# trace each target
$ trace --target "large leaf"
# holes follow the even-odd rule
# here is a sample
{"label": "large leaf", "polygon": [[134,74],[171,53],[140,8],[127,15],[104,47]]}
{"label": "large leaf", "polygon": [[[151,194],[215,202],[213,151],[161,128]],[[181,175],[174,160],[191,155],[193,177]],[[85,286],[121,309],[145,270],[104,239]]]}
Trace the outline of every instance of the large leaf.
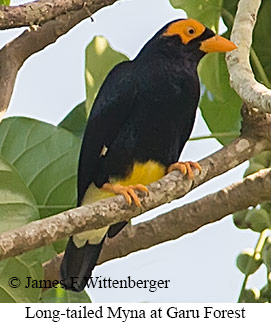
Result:
{"label": "large leaf", "polygon": [[[260,8],[253,36],[253,47],[259,59],[267,77],[270,84],[271,80],[271,59],[270,61],[271,53],[271,36],[270,38],[271,30],[271,21],[270,17],[271,9],[271,0],[264,0]],[[256,74],[257,79],[260,81],[264,81],[254,61],[252,61],[253,68]]]}
{"label": "large leaf", "polygon": [[240,111],[242,101],[233,89],[230,87],[228,79],[229,78],[227,68],[224,57],[224,54],[214,53],[212,54],[208,54],[202,61],[199,67],[199,72],[201,81],[204,85],[204,91],[201,96],[200,105],[203,117],[212,133],[235,133],[237,134],[229,138],[228,136],[223,139],[219,138],[219,141],[224,144],[229,142],[239,134],[241,118]]}
{"label": "large leaf", "polygon": [[[0,157],[0,232],[7,231],[23,225],[35,220],[39,219],[38,209],[34,197],[15,168],[7,161]],[[38,302],[41,290],[24,287],[27,282],[27,277],[31,277],[34,279],[42,279],[43,272],[41,264],[43,250],[39,249],[14,258],[11,258],[0,262],[0,302]],[[20,282],[22,284],[16,288],[10,286],[15,285]]]}
{"label": "large leaf", "polygon": [[59,124],[58,126],[59,126],[73,133],[73,134],[81,139],[83,136],[87,120],[88,113],[87,113],[85,101],[76,106]]}
{"label": "large leaf", "polygon": [[7,161],[0,157],[0,232],[5,232],[28,223],[29,222],[39,219],[39,215],[37,206],[34,198],[31,192],[28,188],[24,183],[20,175],[12,165]]}
{"label": "large leaf", "polygon": [[[198,69],[201,81],[203,91],[200,102],[200,107],[204,118],[209,128],[212,133],[238,133],[240,128],[240,113],[241,101],[235,92],[230,88],[228,80],[229,76],[224,58],[224,54],[215,53],[206,55],[201,61]],[[171,2],[175,7],[180,8],[186,11],[188,16],[197,19],[209,27],[217,31],[219,19],[221,14],[223,1],[221,0],[206,0],[202,1],[194,0],[171,0]],[[219,141],[225,144],[232,140],[234,137],[227,136],[223,139],[219,138]],[[228,37],[228,34],[223,36]]]}
{"label": "large leaf", "polygon": [[[228,80],[229,76],[223,54],[214,53],[216,54],[208,54],[201,62],[199,66],[199,72],[202,84],[204,84],[205,90],[201,98],[200,105],[203,116],[209,128],[212,132],[227,133],[238,133],[240,126],[240,122],[241,118],[240,114],[241,100],[234,90],[230,88]],[[271,2],[265,0],[260,9],[256,26],[254,32],[254,36],[253,47],[256,54],[252,55],[252,65],[257,78],[260,81],[265,82],[266,78],[264,74],[268,75],[270,81],[271,71],[271,65],[270,61],[271,51],[271,41],[269,35],[271,32],[271,24],[268,13],[271,11]],[[223,5],[223,15],[224,21],[229,29],[231,29],[238,2],[237,0],[224,0]],[[228,137],[224,139],[219,139],[224,145],[235,137]],[[223,36],[229,38],[229,31]]]}
{"label": "large leaf", "polygon": [[24,254],[24,255],[6,259],[6,260],[0,262],[0,303],[13,302],[38,302],[42,291],[40,288],[33,288],[31,287],[27,288],[28,284],[28,281],[37,280],[43,279],[43,272],[42,265],[41,261],[42,257],[41,249],[39,249]]}
{"label": "large leaf", "polygon": [[0,155],[10,162],[20,175],[31,192],[35,199],[39,209],[41,217],[48,216],[76,206],[76,181],[77,167],[80,144],[80,140],[71,133],[61,128],[56,127],[46,123],[31,119],[18,117],[5,119],[0,126]]}
{"label": "large leaf", "polygon": [[172,6],[176,8],[186,10],[187,16],[196,19],[205,25],[217,32],[218,28],[219,18],[221,14],[222,4],[222,0],[200,0],[202,1],[196,0],[170,0]]}
{"label": "large leaf", "polygon": [[[201,62],[199,68],[200,78],[206,89],[201,98],[200,105],[204,119],[212,132],[238,133],[240,126],[240,113],[241,101],[233,89],[231,89],[228,82],[228,74],[225,62],[222,54],[208,54]],[[269,17],[269,13],[271,10],[271,2],[264,0],[260,9],[254,32],[252,53],[251,60],[253,69],[257,79],[265,84],[270,82],[266,81],[266,75],[270,81],[271,72],[271,65],[270,61],[271,51],[271,41],[269,35],[271,32],[271,23]],[[224,36],[229,38],[229,32],[232,26],[237,7],[238,0],[224,0],[223,5],[223,19],[229,30]],[[224,144],[228,143],[234,137],[229,137],[219,140]]]}
{"label": "large leaf", "polygon": [[[4,120],[0,126],[0,154],[1,158],[0,169],[0,220],[1,230],[5,231],[71,207],[75,206],[76,196],[76,181],[77,165],[80,143],[80,139],[76,137],[69,131],[35,120],[24,118],[10,118]],[[51,258],[57,253],[52,245],[0,262],[0,302],[37,302],[40,298],[41,288],[24,288],[27,283],[27,276],[40,281],[43,277],[42,262]],[[16,277],[15,282],[21,281],[20,287],[13,288],[8,285],[10,277]],[[57,246],[57,251],[64,249],[62,240]]]}
{"label": "large leaf", "polygon": [[72,133],[81,139],[83,135],[85,128],[88,116],[94,102],[96,96],[106,76],[115,65],[123,61],[128,59],[126,56],[112,49],[107,40],[101,36],[96,36],[86,49],[86,65],[85,69],[86,83],[86,101],[79,104],[59,123],[59,126],[64,128]]}
{"label": "large leaf", "polygon": [[42,294],[41,302],[44,303],[87,303],[91,302],[90,298],[89,297],[85,291],[79,292],[67,291],[60,287],[55,287],[57,288],[52,288],[46,291]]}
{"label": "large leaf", "polygon": [[229,31],[231,31],[232,26],[233,24],[234,18],[237,8],[239,0],[223,0],[223,6],[222,15],[223,20]]}
{"label": "large leaf", "polygon": [[87,46],[86,51],[86,65],[85,69],[86,85],[86,106],[87,114],[89,114],[91,108],[95,98],[98,92],[100,87],[110,70],[117,64],[128,59],[125,55],[120,53],[116,51],[111,48],[108,42],[104,37],[100,36],[96,36],[91,43]]}

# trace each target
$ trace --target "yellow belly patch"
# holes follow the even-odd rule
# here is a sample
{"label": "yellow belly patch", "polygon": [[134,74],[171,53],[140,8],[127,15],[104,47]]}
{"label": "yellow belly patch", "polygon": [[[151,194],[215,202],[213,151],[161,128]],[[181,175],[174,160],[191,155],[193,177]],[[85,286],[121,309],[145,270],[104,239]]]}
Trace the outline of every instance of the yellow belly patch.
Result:
{"label": "yellow belly patch", "polygon": [[[165,166],[162,165],[157,162],[151,160],[145,163],[135,163],[133,167],[133,169],[129,176],[125,179],[123,180],[117,181],[118,184],[126,186],[129,185],[134,185],[139,184],[148,185],[153,182],[158,180],[164,176],[166,170]],[[115,183],[113,182],[110,180],[111,183]]]}
{"label": "yellow belly patch", "polygon": [[[121,180],[110,178],[110,183],[115,184],[119,184],[124,186],[133,185],[139,184],[148,185],[153,182],[158,180],[164,176],[166,172],[166,168],[162,165],[151,160],[145,163],[135,163],[131,172],[127,178]],[[93,230],[87,231],[77,234],[73,236],[73,240],[77,247],[82,247],[85,243],[87,239],[89,243],[94,244],[98,244],[102,240],[108,229],[108,226],[97,230]],[[114,196],[114,193],[110,193],[99,189],[92,183],[88,188],[86,192],[82,201],[81,205],[91,204],[99,200]]]}
{"label": "yellow belly patch", "polygon": [[[134,163],[133,169],[128,177],[122,180],[115,179],[110,177],[110,183],[115,184],[119,184],[124,186],[133,185],[139,184],[148,185],[153,182],[158,180],[164,176],[166,172],[166,167],[162,165],[157,162],[151,160],[145,163]],[[90,204],[96,201],[110,197],[115,195],[112,193],[106,192],[99,189],[92,183],[87,190],[82,201],[81,205]]]}

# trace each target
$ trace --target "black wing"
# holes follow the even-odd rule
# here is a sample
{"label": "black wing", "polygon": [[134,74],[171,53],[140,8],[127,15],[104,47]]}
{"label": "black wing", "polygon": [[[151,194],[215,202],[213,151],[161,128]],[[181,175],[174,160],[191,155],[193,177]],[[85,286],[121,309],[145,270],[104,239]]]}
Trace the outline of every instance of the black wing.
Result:
{"label": "black wing", "polygon": [[80,154],[78,174],[78,204],[79,206],[88,187],[93,180],[93,178],[98,166],[101,152],[104,145],[108,148],[115,138],[121,126],[129,116],[136,93],[136,87],[133,79],[132,62],[123,62],[118,65],[109,73],[102,86],[97,96],[90,114],[84,135]]}

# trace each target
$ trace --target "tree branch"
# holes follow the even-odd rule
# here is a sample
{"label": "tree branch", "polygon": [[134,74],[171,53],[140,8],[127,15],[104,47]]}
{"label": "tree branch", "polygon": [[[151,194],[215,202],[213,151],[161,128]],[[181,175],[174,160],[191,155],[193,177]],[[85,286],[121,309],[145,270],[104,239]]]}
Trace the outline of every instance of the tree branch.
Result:
{"label": "tree branch", "polygon": [[238,49],[232,52],[226,53],[226,59],[230,76],[230,81],[231,85],[245,103],[258,109],[263,112],[267,112],[271,113],[271,90],[266,87],[262,84],[256,81],[249,61],[251,42],[252,44],[252,34],[254,26],[256,22],[257,14],[262,0],[239,0],[238,7],[233,26],[231,36],[231,40],[237,45]]}
{"label": "tree branch", "polygon": [[200,161],[202,168],[202,173],[195,177],[194,182],[183,176],[177,171],[170,173],[160,180],[154,183],[149,186],[150,193],[149,196],[141,196],[142,210],[134,206],[129,207],[122,196],[119,196],[96,202],[96,203],[69,210],[42,220],[32,222],[15,230],[0,234],[0,260],[46,245],[73,234],[91,229],[97,229],[107,225],[131,219],[141,213],[183,196],[191,190],[214,177],[219,175],[236,166],[260,152],[270,147],[270,142],[264,139],[263,140],[241,137],[219,151]]}
{"label": "tree branch", "polygon": [[[101,1],[95,0],[82,1],[69,0],[66,4],[66,0],[58,0],[53,2],[49,2],[44,0],[39,1],[30,3],[22,6],[12,7],[2,7],[2,12],[0,9],[0,24],[2,19],[5,21],[10,18],[9,24],[14,20],[8,16],[13,12],[18,19],[22,23],[24,18],[27,25],[31,21],[32,26],[39,18],[44,24],[40,27],[34,27],[22,33],[20,36],[4,46],[0,51],[0,122],[8,107],[13,90],[18,71],[26,60],[33,54],[43,49],[47,46],[53,43],[61,36],[67,32],[81,21],[90,15],[104,6],[114,3],[117,0],[105,0]],[[63,10],[58,7],[61,3],[65,3]],[[78,11],[72,11],[77,7]],[[57,10],[54,12],[55,5]],[[14,21],[13,27],[16,25]],[[48,21],[49,18],[53,20]]]}
{"label": "tree branch", "polygon": [[[248,208],[250,206],[254,206],[270,199],[271,193],[271,167],[260,171],[245,178],[241,181],[231,185],[213,194],[208,195],[194,202],[185,205],[158,216],[152,220],[134,225],[129,225],[124,229],[113,239],[106,239],[100,256],[98,262],[99,265],[110,260],[126,256],[131,253],[148,248],[166,241],[177,239],[184,235],[195,231],[203,226],[220,220],[231,213]],[[62,260],[63,254],[61,254],[44,264],[45,278],[52,281],[59,278],[59,267]]]}
{"label": "tree branch", "polygon": [[100,264],[109,260],[125,256],[136,251],[149,248],[153,246],[167,241],[176,239],[188,233],[193,232],[207,224],[215,222],[230,214],[264,202],[270,200],[271,192],[271,167],[260,171],[252,175],[245,178],[241,181],[231,185],[213,194],[208,195],[196,201],[170,211],[151,220],[129,227],[118,235],[113,239],[107,239],[104,246],[98,263]]}
{"label": "tree branch", "polygon": [[85,11],[89,13],[93,13],[103,7],[109,5],[113,4],[116,0],[104,0],[100,1],[96,0],[39,0],[16,6],[0,6],[0,30],[28,26],[36,25],[40,26],[49,21],[61,15],[64,15],[73,11],[78,11],[85,8]]}

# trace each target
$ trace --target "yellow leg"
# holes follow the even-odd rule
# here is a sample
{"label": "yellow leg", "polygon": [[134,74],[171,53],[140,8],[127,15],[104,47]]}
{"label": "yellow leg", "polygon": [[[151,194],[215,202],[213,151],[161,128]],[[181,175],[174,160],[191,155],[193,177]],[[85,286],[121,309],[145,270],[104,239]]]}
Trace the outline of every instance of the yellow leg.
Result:
{"label": "yellow leg", "polygon": [[195,176],[193,171],[191,167],[193,167],[199,170],[200,173],[202,169],[200,165],[198,162],[187,161],[189,162],[177,162],[170,165],[167,171],[168,173],[173,171],[175,170],[179,170],[182,174],[186,175],[187,174],[189,179],[193,180]]}
{"label": "yellow leg", "polygon": [[131,205],[134,200],[135,205],[141,208],[141,204],[139,199],[135,191],[136,190],[148,193],[149,192],[147,187],[141,184],[131,185],[125,186],[118,184],[105,183],[102,187],[101,189],[108,192],[113,193],[117,195],[120,194],[124,196],[128,204]]}

